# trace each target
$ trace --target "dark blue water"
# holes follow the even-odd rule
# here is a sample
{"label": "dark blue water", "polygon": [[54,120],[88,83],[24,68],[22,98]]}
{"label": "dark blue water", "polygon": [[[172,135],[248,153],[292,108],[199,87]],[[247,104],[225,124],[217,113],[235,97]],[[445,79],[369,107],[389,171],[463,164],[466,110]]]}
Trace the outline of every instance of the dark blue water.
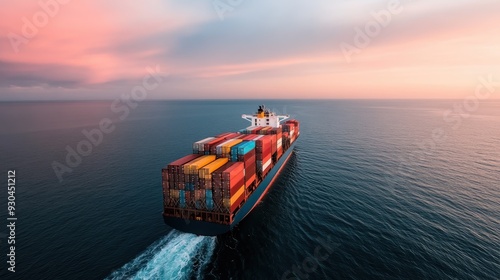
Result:
{"label": "dark blue water", "polygon": [[[160,169],[165,164],[190,152],[192,142],[221,132],[238,130],[249,125],[239,115],[255,111],[258,101],[149,101],[141,103],[122,121],[110,108],[111,102],[0,103],[1,171],[6,182],[8,169],[16,169],[16,274],[6,271],[7,233],[5,225],[1,226],[1,279],[338,279],[500,279],[500,101],[486,101],[468,115],[449,114],[445,120],[442,114],[461,101],[269,101],[265,104],[281,113],[288,113],[301,121],[301,135],[291,160],[263,202],[231,233],[217,237],[199,237],[174,231],[163,224]],[[81,131],[96,129],[103,118],[111,119],[115,128],[74,167],[59,181],[52,167],[54,161],[66,164],[67,145],[73,149],[85,138]],[[6,224],[6,183],[1,193],[0,220]]]}

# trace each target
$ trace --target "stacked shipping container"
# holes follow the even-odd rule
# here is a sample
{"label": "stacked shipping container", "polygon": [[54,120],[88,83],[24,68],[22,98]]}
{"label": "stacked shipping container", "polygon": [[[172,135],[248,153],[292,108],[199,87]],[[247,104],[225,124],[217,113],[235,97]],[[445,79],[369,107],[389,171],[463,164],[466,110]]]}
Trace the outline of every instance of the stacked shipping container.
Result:
{"label": "stacked shipping container", "polygon": [[212,173],[221,167],[228,162],[228,158],[220,158],[209,164],[199,170],[199,186],[195,192],[195,205],[197,209],[203,209],[212,210],[214,206],[212,188]]}
{"label": "stacked shipping container", "polygon": [[199,157],[200,156],[196,154],[192,154],[184,157],[175,161],[171,163],[165,168],[162,169],[162,180],[164,199],[164,205],[171,207],[180,207],[180,191],[184,190],[185,186],[184,165],[185,164]]}
{"label": "stacked shipping container", "polygon": [[174,161],[162,170],[162,179],[164,198],[165,215],[182,216],[191,219],[198,219],[200,213],[212,213],[226,215],[224,220],[215,220],[215,222],[227,223],[231,222],[230,214],[234,214],[268,173],[298,135],[299,131],[299,123],[294,120],[289,120],[279,127],[275,128],[269,126],[265,127],[252,126],[242,130],[238,133],[223,133],[213,137],[209,137],[193,143],[193,154]]}
{"label": "stacked shipping container", "polygon": [[[198,141],[193,144],[193,154],[198,154],[198,153],[203,155],[205,152],[204,147],[205,147],[204,143],[206,143],[216,138],[212,137],[209,137],[202,140]],[[206,154],[208,154],[207,152]]]}
{"label": "stacked shipping container", "polygon": [[272,136],[268,135],[264,135],[259,138],[255,140],[256,144],[256,164],[258,173],[260,178],[263,178],[271,168],[272,159],[271,154],[272,156]]}
{"label": "stacked shipping container", "polygon": [[244,164],[240,162],[232,162],[225,165],[221,168],[213,173],[213,194],[215,205],[215,211],[222,213],[232,213],[240,204],[244,198],[239,191],[244,184],[243,176],[244,168]]}

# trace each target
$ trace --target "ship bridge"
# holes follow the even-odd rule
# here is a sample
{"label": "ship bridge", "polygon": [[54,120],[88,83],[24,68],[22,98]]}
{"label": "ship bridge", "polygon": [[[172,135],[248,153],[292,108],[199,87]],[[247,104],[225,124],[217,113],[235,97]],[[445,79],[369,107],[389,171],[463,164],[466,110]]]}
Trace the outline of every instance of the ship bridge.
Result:
{"label": "ship bridge", "polygon": [[247,120],[250,121],[252,126],[259,127],[263,127],[267,126],[274,127],[279,127],[281,122],[291,117],[288,115],[275,115],[277,114],[271,111],[263,105],[260,105],[259,108],[255,114],[251,115],[244,114],[243,113],[242,118]]}

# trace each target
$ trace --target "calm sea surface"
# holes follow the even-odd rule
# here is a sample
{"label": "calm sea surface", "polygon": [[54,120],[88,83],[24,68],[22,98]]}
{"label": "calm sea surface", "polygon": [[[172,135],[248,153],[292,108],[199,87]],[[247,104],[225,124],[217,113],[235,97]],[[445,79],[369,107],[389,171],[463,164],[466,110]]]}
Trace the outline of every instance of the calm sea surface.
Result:
{"label": "calm sea surface", "polygon": [[[231,233],[217,237],[200,237],[175,231],[164,224],[162,218],[161,168],[169,162],[191,152],[191,142],[224,132],[238,130],[250,124],[240,118],[242,113],[253,113],[259,104],[255,101],[144,101],[125,116],[124,110],[110,110],[111,101],[87,102],[46,102],[0,103],[0,155],[4,186],[0,196],[0,241],[1,279],[401,279],[500,279],[500,101],[482,102],[467,115],[453,112],[455,101],[367,101],[266,101],[266,105],[301,121],[301,134],[292,158],[262,203]],[[7,272],[7,173],[9,169],[16,169],[16,273]],[[85,137],[82,130],[94,130],[105,117],[113,121],[114,131],[104,135],[98,146],[79,146],[88,156],[66,162],[67,148],[75,150]],[[54,161],[67,167],[60,182],[53,168]]]}

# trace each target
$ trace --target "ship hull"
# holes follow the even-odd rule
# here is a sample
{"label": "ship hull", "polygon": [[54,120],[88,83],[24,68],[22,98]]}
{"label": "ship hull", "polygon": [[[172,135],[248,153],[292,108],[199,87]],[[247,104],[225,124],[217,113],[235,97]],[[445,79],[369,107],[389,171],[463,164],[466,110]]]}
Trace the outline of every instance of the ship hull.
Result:
{"label": "ship hull", "polygon": [[296,140],[280,158],[276,164],[243,205],[239,211],[235,215],[232,223],[228,225],[202,221],[191,220],[167,216],[163,215],[165,223],[171,227],[181,231],[200,235],[213,236],[222,234],[228,232],[238,224],[255,208],[271,187],[275,180],[279,175],[281,171],[288,161],[294,149],[296,142]]}

